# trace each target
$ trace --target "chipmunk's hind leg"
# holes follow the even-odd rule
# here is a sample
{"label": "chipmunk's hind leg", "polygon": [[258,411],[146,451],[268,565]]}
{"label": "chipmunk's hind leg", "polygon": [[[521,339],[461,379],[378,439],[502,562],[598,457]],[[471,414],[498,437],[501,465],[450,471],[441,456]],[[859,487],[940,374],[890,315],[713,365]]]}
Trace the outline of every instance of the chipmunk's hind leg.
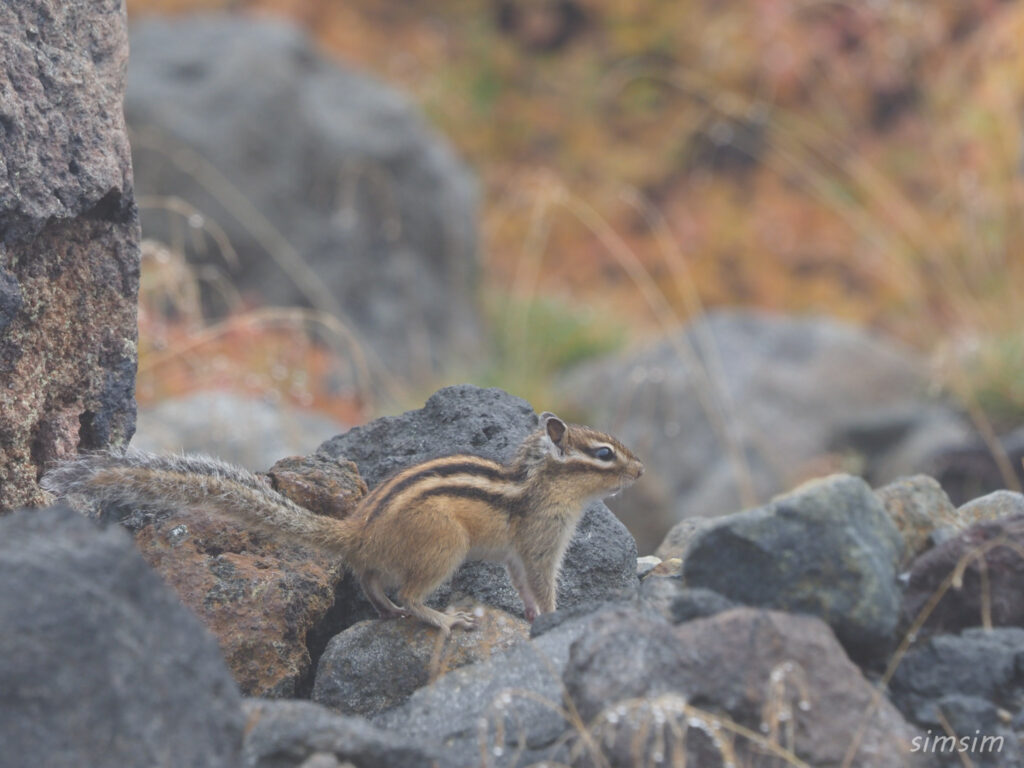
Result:
{"label": "chipmunk's hind leg", "polygon": [[392,618],[409,617],[413,615],[410,611],[395,604],[385,593],[381,580],[381,576],[376,570],[367,573],[360,578],[360,584],[366,596],[382,618]]}
{"label": "chipmunk's hind leg", "polygon": [[[449,580],[464,560],[468,550],[468,541],[464,531],[452,526],[446,531],[436,532],[433,541],[435,549],[431,556],[410,562],[410,567],[400,574],[398,600],[411,614],[426,623],[439,628],[447,635],[453,627],[459,626],[469,629],[476,627],[476,620],[470,613],[462,612],[443,613],[425,606],[425,601],[445,582]],[[441,537],[445,533],[443,546],[439,546]]]}

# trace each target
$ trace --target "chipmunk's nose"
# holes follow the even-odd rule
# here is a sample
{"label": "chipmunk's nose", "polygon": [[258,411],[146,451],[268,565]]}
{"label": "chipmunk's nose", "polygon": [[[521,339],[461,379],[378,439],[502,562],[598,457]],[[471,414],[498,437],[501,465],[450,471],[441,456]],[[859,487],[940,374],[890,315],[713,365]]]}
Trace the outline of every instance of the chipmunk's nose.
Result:
{"label": "chipmunk's nose", "polygon": [[643,464],[639,463],[638,464],[636,475],[637,479],[638,479],[644,474],[645,468]]}

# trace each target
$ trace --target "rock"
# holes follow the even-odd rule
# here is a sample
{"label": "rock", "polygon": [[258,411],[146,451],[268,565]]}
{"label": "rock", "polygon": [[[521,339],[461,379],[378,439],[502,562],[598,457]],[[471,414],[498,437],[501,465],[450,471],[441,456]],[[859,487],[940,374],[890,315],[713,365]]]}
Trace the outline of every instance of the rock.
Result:
{"label": "rock", "polygon": [[919,555],[935,544],[940,530],[958,527],[958,516],[951,502],[937,481],[925,475],[919,475],[907,478],[902,478],[875,491],[902,536],[904,545],[900,563],[901,569],[906,567]]}
{"label": "rock", "polygon": [[[1024,712],[1024,629],[1015,628],[967,629],[958,636],[948,635],[936,636],[909,650],[895,671],[889,686],[892,702],[934,741],[947,736],[943,718],[955,734],[983,744],[982,739],[1001,739],[1001,748],[997,750],[980,747],[969,750],[973,766],[1016,766],[1024,762],[1024,750],[1005,716],[1000,716],[1000,710],[1010,714]],[[961,766],[960,756],[956,751],[934,748],[927,751],[938,755],[939,765]]]}
{"label": "rock", "polygon": [[231,392],[202,391],[139,408],[138,427],[132,446],[156,453],[179,452],[200,452],[212,454],[225,461],[255,471],[262,471],[282,457],[312,452],[321,442],[342,431],[344,427],[326,416]]}
{"label": "rock", "polygon": [[487,660],[457,669],[415,692],[405,704],[374,717],[374,724],[388,731],[401,733],[416,743],[432,745],[442,755],[444,768],[478,768],[486,754],[487,765],[497,768],[532,765],[542,761],[563,761],[567,757],[562,740],[573,727],[564,718],[564,689],[561,678],[573,642],[597,627],[610,622],[621,622],[648,616],[634,609],[619,606],[585,614],[562,623],[537,638],[493,655]]}
{"label": "rock", "polygon": [[[924,460],[919,463],[918,469],[936,478],[941,484],[955,504],[964,504],[973,499],[1006,486],[1006,480],[988,445],[977,436],[957,441],[953,440],[939,441],[931,445]],[[1024,426],[1002,436],[999,440],[1009,465],[1016,475],[1018,483],[1024,484]]]}
{"label": "rock", "polygon": [[[865,727],[851,765],[902,768],[926,763],[908,751],[915,732],[887,700],[874,701],[875,689],[849,660],[826,625],[816,618],[742,608],[675,627],[640,617],[595,626],[574,643],[564,674],[565,687],[583,723],[588,724],[588,739],[577,738],[575,765],[720,765],[725,748],[709,739],[729,737],[721,722],[731,720],[777,745],[792,747],[792,752],[809,766],[840,765],[858,729]],[[769,759],[743,736],[733,739],[734,765],[786,764],[784,759]]]}
{"label": "rock", "polygon": [[669,620],[676,625],[697,619],[709,617],[737,607],[734,602],[711,590],[699,588],[687,588],[680,591],[671,602]]}
{"label": "rock", "polygon": [[226,660],[241,690],[246,694],[272,697],[295,696],[302,692],[313,665],[306,634],[328,613],[344,565],[327,554],[298,545],[282,544],[263,534],[227,523],[202,510],[181,510],[142,527],[136,534],[136,544],[146,559],[217,637]]}
{"label": "rock", "polygon": [[[956,633],[965,628],[983,625],[983,607],[988,602],[993,626],[1024,626],[1024,594],[1019,587],[1024,581],[1024,514],[976,524],[962,533],[921,555],[912,565],[903,601],[901,623],[904,630],[908,630],[937,593],[945,588],[946,582],[961,562],[965,562],[961,588],[947,588],[918,633],[922,638],[937,633]],[[987,583],[983,586],[979,558],[984,559]]]}
{"label": "rock", "polygon": [[45,510],[19,512],[0,520],[0,709],[0,741],[4,746],[4,764],[61,768],[121,768],[128,765],[239,766],[243,723],[240,697],[213,638],[149,568],[135,550],[128,535],[114,527],[103,529],[64,506]]}
{"label": "rock", "polygon": [[526,640],[529,635],[529,626],[524,620],[511,617],[501,611],[481,608],[478,628],[471,632],[458,631],[446,638],[436,630],[415,621],[399,620],[376,620],[360,622],[334,637],[320,658],[313,693],[313,700],[344,715],[372,716],[403,703],[417,689],[459,667],[485,659],[494,653]]}
{"label": "rock", "polygon": [[688,548],[691,541],[700,533],[714,524],[714,518],[695,517],[682,520],[674,525],[670,530],[656,550],[656,556],[666,560],[681,558]]}
{"label": "rock", "polygon": [[958,527],[962,530],[980,522],[995,521],[1011,517],[1024,515],[1024,494],[1005,490],[999,490],[964,504],[956,510],[956,516],[958,520]]}
{"label": "rock", "polygon": [[[357,427],[322,444],[317,453],[330,457],[342,456],[354,461],[370,488],[401,469],[432,458],[453,453],[470,453],[501,462],[510,461],[523,438],[538,425],[530,404],[498,389],[482,389],[469,385],[443,388],[430,397],[424,408],[397,416],[378,419],[364,426]],[[559,583],[558,606],[564,608],[632,597],[637,589],[635,542],[615,516],[600,501],[589,505],[566,554]],[[441,607],[465,595],[522,617],[523,607],[502,566],[494,563],[468,563],[457,572],[450,585],[439,590],[430,604]],[[342,605],[350,599],[339,595]]]}
{"label": "rock", "polygon": [[275,490],[301,506],[318,514],[343,519],[353,512],[367,492],[366,484],[359,475],[355,463],[344,459],[333,459],[321,456],[305,457],[287,457],[276,462],[266,474]]}
{"label": "rock", "polygon": [[[367,360],[377,374],[379,361],[394,374],[407,376],[447,370],[453,361],[468,362],[480,347],[480,318],[473,298],[478,279],[476,183],[470,171],[406,97],[368,76],[345,68],[321,54],[305,32],[278,19],[224,15],[140,19],[132,28],[132,61],[125,104],[140,195],[181,197],[224,230],[241,262],[229,275],[245,299],[283,306],[306,305],[339,316],[360,342],[352,357]],[[142,211],[147,236],[174,243],[185,223],[163,210]],[[190,259],[209,261],[219,248],[195,229]]]}
{"label": "rock", "polygon": [[313,768],[317,766],[333,766],[343,761],[359,768],[430,768],[437,765],[437,755],[409,737],[376,728],[361,718],[340,716],[323,707],[308,701],[281,701],[250,699],[243,704],[247,720],[243,765],[247,768]]}
{"label": "rock", "polygon": [[711,527],[698,534],[683,557],[683,574],[687,586],[708,588],[738,603],[818,616],[831,626],[851,657],[864,663],[882,661],[893,640],[899,615],[900,598],[896,583],[896,567],[902,551],[901,537],[876,496],[862,479],[846,475],[837,475],[809,483],[763,507],[720,518]]}
{"label": "rock", "polygon": [[[950,408],[929,402],[924,394],[929,375],[926,364],[904,348],[859,329],[819,317],[787,317],[752,311],[715,311],[693,324],[685,331],[643,350],[579,366],[557,383],[560,398],[616,434],[645,459],[648,469],[644,482],[651,487],[664,486],[663,504],[634,495],[615,500],[612,506],[638,538],[640,552],[654,551],[670,526],[682,519],[731,513],[767,499],[805,479],[856,464],[863,465],[871,482],[887,481],[890,466],[908,474],[924,449],[934,448],[935,440],[961,440],[970,432],[965,420]],[[866,441],[855,445],[850,433],[857,431]],[[928,445],[919,445],[917,436],[928,432]],[[872,455],[862,455],[859,446],[870,446]],[[744,474],[738,459],[743,458],[749,471]]]}
{"label": "rock", "polygon": [[47,464],[78,449],[96,449],[127,442],[133,433],[140,233],[133,193],[129,148],[121,107],[128,48],[123,1],[69,2],[62,0],[25,0],[0,6],[0,59],[4,60],[3,117],[0,124],[0,358],[0,512],[47,502],[36,481]]}

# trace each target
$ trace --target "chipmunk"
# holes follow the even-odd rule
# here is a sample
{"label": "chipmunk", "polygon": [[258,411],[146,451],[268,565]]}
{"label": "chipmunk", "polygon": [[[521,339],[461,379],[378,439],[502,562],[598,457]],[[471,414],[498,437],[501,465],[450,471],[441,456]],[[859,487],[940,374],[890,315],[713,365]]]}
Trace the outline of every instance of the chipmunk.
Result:
{"label": "chipmunk", "polygon": [[[586,503],[628,487],[644,473],[643,464],[615,438],[582,425],[567,424],[548,411],[539,417],[540,426],[523,440],[513,460],[507,466],[474,455],[455,455],[426,461],[399,472],[372,489],[349,517],[340,519],[314,514],[275,491],[254,474],[214,459],[196,456],[157,456],[131,449],[122,454],[86,454],[59,465],[43,477],[42,487],[60,495],[81,494],[98,502],[159,508],[187,505],[211,511],[287,539],[297,540],[338,555],[357,577],[366,596],[382,617],[415,617],[447,634],[455,627],[473,628],[475,618],[465,611],[448,614],[427,607],[424,601],[468,559],[503,562],[525,607],[527,621],[555,609],[557,577],[565,551]],[[399,606],[385,593],[396,589]]]}

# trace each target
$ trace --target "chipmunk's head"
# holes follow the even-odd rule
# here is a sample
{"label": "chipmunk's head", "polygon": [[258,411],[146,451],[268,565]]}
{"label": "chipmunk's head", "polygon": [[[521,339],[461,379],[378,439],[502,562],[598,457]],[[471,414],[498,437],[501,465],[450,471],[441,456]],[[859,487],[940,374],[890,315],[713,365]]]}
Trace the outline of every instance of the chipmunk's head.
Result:
{"label": "chipmunk's head", "polygon": [[526,468],[541,472],[549,482],[556,483],[569,499],[581,501],[612,495],[634,483],[644,473],[644,466],[630,450],[612,436],[582,425],[568,424],[549,411],[539,416],[539,428],[527,437],[520,449],[519,459]]}

